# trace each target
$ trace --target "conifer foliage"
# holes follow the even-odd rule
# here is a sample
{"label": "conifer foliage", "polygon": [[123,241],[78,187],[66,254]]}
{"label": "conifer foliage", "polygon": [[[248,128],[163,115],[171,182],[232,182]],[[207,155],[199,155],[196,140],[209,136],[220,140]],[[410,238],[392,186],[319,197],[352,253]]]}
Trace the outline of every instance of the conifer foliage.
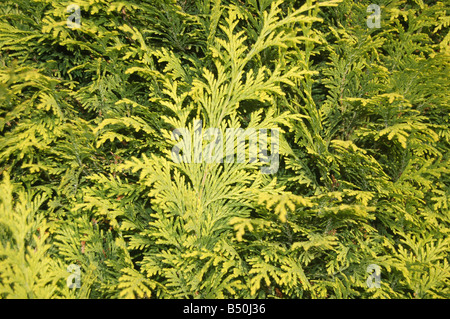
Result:
{"label": "conifer foliage", "polygon": [[[0,7],[0,298],[450,298],[450,192],[449,165],[450,64],[449,7],[444,1],[408,0],[371,1],[329,0],[154,0],[150,1],[64,0],[5,0]],[[243,141],[259,140],[256,151],[249,142],[239,146],[228,132],[248,132]],[[379,25],[369,24],[371,3],[380,7]],[[380,270],[377,285],[372,284],[374,264]]]}

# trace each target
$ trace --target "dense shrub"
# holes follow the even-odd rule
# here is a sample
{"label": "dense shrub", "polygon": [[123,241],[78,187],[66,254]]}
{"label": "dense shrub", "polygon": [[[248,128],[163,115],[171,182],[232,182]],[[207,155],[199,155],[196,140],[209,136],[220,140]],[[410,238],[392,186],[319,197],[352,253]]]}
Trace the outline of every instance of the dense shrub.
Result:
{"label": "dense shrub", "polygon": [[[180,0],[125,1],[77,0],[81,24],[78,28],[70,0],[2,0],[0,12],[0,298],[448,298],[450,274],[449,156],[450,68],[449,6],[440,1],[404,0],[372,1],[381,7],[380,27],[368,27],[370,1]],[[258,161],[248,160],[253,150],[246,142],[246,161],[229,160],[214,147],[226,144],[226,130],[235,128],[261,134],[268,133],[268,141],[279,148],[258,151]],[[181,145],[175,133],[182,131],[193,139],[191,162],[174,160],[173,152]],[[68,265],[79,265],[81,273],[80,288],[68,288]],[[368,287],[368,268],[372,263],[381,267],[380,287]],[[264,155],[277,154],[280,160],[274,171],[264,174]],[[196,160],[198,146],[219,156],[212,161]],[[215,128],[222,140],[206,136],[206,128]],[[204,135],[203,145],[196,144],[202,131]]]}

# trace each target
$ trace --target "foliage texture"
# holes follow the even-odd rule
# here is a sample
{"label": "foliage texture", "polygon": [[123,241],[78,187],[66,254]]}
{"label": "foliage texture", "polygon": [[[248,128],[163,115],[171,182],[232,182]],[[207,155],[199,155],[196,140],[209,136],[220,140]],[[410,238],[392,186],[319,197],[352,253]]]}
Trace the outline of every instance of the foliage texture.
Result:
{"label": "foliage texture", "polygon": [[[381,9],[381,28],[367,27],[369,1],[331,0],[200,0],[109,1],[105,0],[5,0],[0,7],[0,298],[450,298],[450,181],[449,177],[450,47],[448,2],[419,0],[373,0]],[[227,129],[279,130],[279,167],[275,174],[261,174],[263,162],[253,161],[174,161],[171,151],[176,144],[172,131],[183,127],[194,140],[208,128],[216,128],[223,137]],[[73,289],[66,284],[69,264],[81,267],[81,287]],[[369,264],[381,266],[380,288],[367,287]],[[67,26],[72,2],[80,7],[81,27],[71,28]]]}

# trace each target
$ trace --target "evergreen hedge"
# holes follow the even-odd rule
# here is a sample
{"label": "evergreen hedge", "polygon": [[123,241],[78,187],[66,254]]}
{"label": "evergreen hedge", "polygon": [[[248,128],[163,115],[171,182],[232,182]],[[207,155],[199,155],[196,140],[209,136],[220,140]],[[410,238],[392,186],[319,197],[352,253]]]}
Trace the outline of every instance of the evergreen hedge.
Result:
{"label": "evergreen hedge", "polygon": [[[449,129],[450,99],[449,2],[418,0],[305,0],[151,0],[141,1],[73,0],[1,0],[0,11],[0,298],[450,298]],[[179,142],[173,132],[181,128],[195,141],[201,129],[215,128],[224,137],[227,129],[243,129],[249,132],[270,132],[267,143],[279,137],[278,150],[269,147],[265,155],[279,153],[279,163],[270,174],[261,173],[265,161],[227,161],[224,156],[215,161],[174,161],[173,153]],[[78,288],[69,286],[70,265],[81,273]],[[381,9],[379,25],[374,27],[369,7],[373,3]],[[367,272],[375,264],[380,271],[379,286],[369,285],[374,275]]]}

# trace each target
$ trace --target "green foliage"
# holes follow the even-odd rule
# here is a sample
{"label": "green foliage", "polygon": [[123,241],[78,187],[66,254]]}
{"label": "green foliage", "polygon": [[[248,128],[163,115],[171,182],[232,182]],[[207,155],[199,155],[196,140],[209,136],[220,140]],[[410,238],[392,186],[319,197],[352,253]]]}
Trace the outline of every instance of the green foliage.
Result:
{"label": "green foliage", "polygon": [[[449,298],[450,268],[449,160],[450,66],[448,5],[438,1],[375,1],[381,8],[381,28],[367,27],[369,1],[329,0],[282,0],[124,1],[80,0],[81,28],[67,27],[69,1],[21,0],[4,2],[0,10],[0,298]],[[252,149],[245,145],[246,161],[228,161],[216,153],[213,161],[196,161],[192,151],[193,162],[177,162],[171,155],[177,144],[173,132],[182,127],[194,142],[203,134],[203,144],[193,146],[212,151],[206,130],[214,127],[225,138],[227,129],[279,130],[279,168],[274,174],[261,174],[265,162],[248,160]],[[381,288],[367,288],[369,264],[381,266]],[[67,287],[68,265],[81,267],[81,288]]]}

